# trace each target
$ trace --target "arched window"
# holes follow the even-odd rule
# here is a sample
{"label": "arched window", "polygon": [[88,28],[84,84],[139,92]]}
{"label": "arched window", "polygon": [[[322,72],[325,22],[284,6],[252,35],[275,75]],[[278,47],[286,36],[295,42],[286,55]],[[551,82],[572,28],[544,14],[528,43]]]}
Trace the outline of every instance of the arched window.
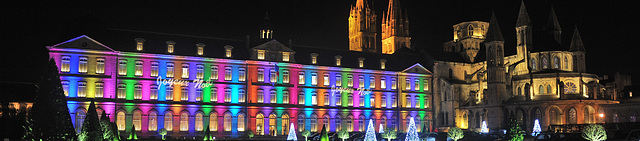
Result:
{"label": "arched window", "polygon": [[300,114],[300,116],[299,114],[297,118],[298,122],[298,127],[297,125],[298,132],[302,132],[305,128],[305,118],[303,114]]}
{"label": "arched window", "polygon": [[76,132],[79,133],[81,132],[82,126],[86,117],[86,112],[83,110],[77,110],[76,114],[75,123]]}
{"label": "arched window", "polygon": [[353,118],[354,120],[353,116],[348,116],[346,120],[347,127],[347,131],[352,132],[353,132],[354,128]]}
{"label": "arched window", "polygon": [[323,118],[323,125],[326,129],[328,132],[330,129],[329,123],[330,119],[328,115],[325,115]]}
{"label": "arched window", "polygon": [[157,121],[158,123],[157,117],[157,113],[154,111],[150,112],[149,111],[148,118],[148,130],[151,131],[157,131]]}
{"label": "arched window", "polygon": [[260,135],[264,135],[264,118],[263,113],[262,115],[261,113],[256,116],[256,134]]}
{"label": "arched window", "polygon": [[549,65],[548,64],[548,60],[546,56],[543,56],[542,63],[543,66],[542,67],[543,69],[547,69]]}
{"label": "arched window", "polygon": [[189,116],[186,112],[182,112],[184,113],[181,113],[180,118],[180,131],[188,131],[189,129]]}
{"label": "arched window", "polygon": [[290,121],[289,116],[287,114],[283,114],[282,117],[282,121],[281,119],[282,125],[281,123],[282,129],[281,127],[282,131],[281,130],[282,134],[283,135],[289,134],[288,133],[289,129],[289,125]]}
{"label": "arched window", "polygon": [[341,130],[342,130],[342,120],[340,115],[336,115],[334,119],[334,121],[335,131],[337,132]]}
{"label": "arched window", "polygon": [[358,131],[360,132],[364,132],[365,130],[364,131],[366,124],[365,125],[365,120],[364,116],[361,115],[358,120]]}
{"label": "arched window", "polygon": [[570,124],[577,124],[577,110],[576,112],[575,108],[571,108],[569,109],[568,122]]}
{"label": "arched window", "polygon": [[119,132],[120,131],[124,131],[126,128],[125,117],[125,113],[121,111],[117,113],[117,119],[116,119]]}
{"label": "arched window", "polygon": [[244,114],[240,113],[239,115],[238,113],[237,120],[237,130],[241,132],[244,131],[245,131],[245,119]]}
{"label": "arched window", "polygon": [[217,131],[218,129],[218,119],[217,119],[218,117],[217,113],[214,112],[210,114],[209,121],[209,127],[210,129],[208,130],[213,131]]}
{"label": "arched window", "polygon": [[518,109],[517,111],[516,109],[516,119],[519,125],[521,125],[521,126],[525,124],[523,124],[524,120],[524,112],[522,110]]}
{"label": "arched window", "polygon": [[387,118],[383,115],[380,120],[380,124],[385,127],[387,127]]}
{"label": "arched window", "polygon": [[544,88],[541,84],[539,87],[539,94],[544,94]]}
{"label": "arched window", "polygon": [[275,113],[272,113],[269,117],[269,126],[270,134],[272,130],[275,134],[276,132],[276,130],[277,126],[276,128],[277,117]]}
{"label": "arched window", "polygon": [[521,87],[518,87],[517,90],[517,95],[522,95],[522,91]]}
{"label": "arched window", "polygon": [[172,123],[173,117],[172,113],[168,112],[164,115],[164,128],[168,131],[172,131],[173,127],[173,121]]}
{"label": "arched window", "polygon": [[202,113],[197,113],[195,117],[195,130],[198,131],[203,131],[203,117]]}
{"label": "arched window", "polygon": [[585,106],[584,109],[583,120],[584,118],[584,124],[590,124],[594,123],[594,119],[595,109],[593,109],[593,108],[589,106]]}
{"label": "arched window", "polygon": [[471,25],[469,25],[468,28],[468,36],[471,36],[469,37],[473,36],[474,30],[473,26]]}
{"label": "arched window", "polygon": [[547,90],[547,94],[552,94],[553,92],[552,93],[552,88],[548,83],[547,87],[546,92]]}
{"label": "arched window", "polygon": [[312,115],[310,119],[310,126],[311,130],[309,131],[313,132],[317,132],[318,128],[317,125],[318,127],[317,122],[317,117],[316,115]]}
{"label": "arched window", "polygon": [[564,64],[563,62],[564,66],[563,64],[564,68],[564,69],[568,69],[568,61],[567,57],[564,57]]}
{"label": "arched window", "polygon": [[531,58],[531,66],[533,70],[536,70],[537,66],[536,63],[536,59],[535,58]]}
{"label": "arched window", "polygon": [[481,119],[480,114],[481,113],[477,112],[476,111],[475,116],[476,121],[475,126],[477,128],[482,126],[479,124],[481,124],[483,120]]}
{"label": "arched window", "polygon": [[394,117],[391,118],[389,126],[390,127],[396,130],[397,130],[397,123],[396,123],[398,118],[394,116]]}
{"label": "arched window", "polygon": [[423,132],[421,131],[422,129],[422,124],[421,120],[419,116],[416,116],[414,119],[415,124],[417,129],[417,132]]}
{"label": "arched window", "polygon": [[137,131],[141,131],[142,123],[141,125],[142,120],[142,116],[141,111],[134,111],[133,116],[133,125],[135,126],[135,130]]}
{"label": "arched window", "polygon": [[227,113],[223,116],[224,128],[223,126],[224,130],[225,131],[231,131],[232,127],[232,118],[230,114],[228,113]]}
{"label": "arched window", "polygon": [[552,125],[557,125],[561,124],[561,114],[556,108],[552,108],[551,110],[550,108],[549,115],[549,121],[550,119],[549,123]]}

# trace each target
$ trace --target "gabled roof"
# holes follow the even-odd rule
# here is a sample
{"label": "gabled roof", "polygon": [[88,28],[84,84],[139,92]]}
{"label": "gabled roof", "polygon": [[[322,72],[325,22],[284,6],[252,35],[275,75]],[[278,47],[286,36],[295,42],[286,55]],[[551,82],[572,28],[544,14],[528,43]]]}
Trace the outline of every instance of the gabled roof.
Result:
{"label": "gabled roof", "polygon": [[584,45],[581,38],[581,37],[576,25],[574,32],[572,40],[570,46],[569,51],[585,51]]}
{"label": "gabled roof", "polygon": [[115,52],[116,51],[91,38],[85,35],[81,35],[81,36],[74,38],[58,44],[51,46],[51,48],[73,48],[82,49],[101,50],[111,51]]}
{"label": "gabled roof", "polygon": [[496,18],[494,13],[492,13],[488,29],[486,35],[485,42],[496,41],[504,41],[504,39],[499,26]]}
{"label": "gabled roof", "polygon": [[296,52],[294,51],[288,47],[281,43],[276,40],[272,40],[270,41],[269,41],[259,45],[252,48],[250,49],[255,50],[264,50],[275,51],[292,52]]}
{"label": "gabled roof", "polygon": [[402,72],[409,73],[428,74],[432,74],[432,72],[427,69],[420,64],[421,63],[417,63],[412,66],[402,71]]}
{"label": "gabled roof", "polygon": [[518,18],[516,23],[516,27],[525,26],[531,26],[531,21],[528,14],[523,0],[521,3],[521,6],[519,11]]}

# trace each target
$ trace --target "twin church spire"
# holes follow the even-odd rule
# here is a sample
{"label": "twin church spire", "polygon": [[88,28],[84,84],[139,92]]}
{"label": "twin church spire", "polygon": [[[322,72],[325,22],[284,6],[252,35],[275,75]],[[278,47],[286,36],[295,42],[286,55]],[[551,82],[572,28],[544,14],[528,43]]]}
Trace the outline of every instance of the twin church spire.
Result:
{"label": "twin church spire", "polygon": [[397,50],[403,47],[411,48],[409,32],[409,23],[406,11],[403,15],[399,0],[389,0],[388,11],[383,14],[382,29],[382,48],[379,50],[377,46],[377,16],[374,9],[369,4],[366,0],[357,0],[356,5],[351,7],[350,15],[348,19],[349,23],[349,50],[353,51],[374,52],[379,53],[392,54]]}

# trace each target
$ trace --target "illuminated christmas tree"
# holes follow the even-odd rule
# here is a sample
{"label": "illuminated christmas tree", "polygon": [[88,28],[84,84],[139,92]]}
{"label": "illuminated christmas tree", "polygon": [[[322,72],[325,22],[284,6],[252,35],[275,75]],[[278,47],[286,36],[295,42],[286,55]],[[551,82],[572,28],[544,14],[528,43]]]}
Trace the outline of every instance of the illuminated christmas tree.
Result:
{"label": "illuminated christmas tree", "polygon": [[297,141],[297,137],[295,132],[295,128],[293,123],[291,123],[290,126],[289,134],[288,135],[287,140],[290,140]]}
{"label": "illuminated christmas tree", "polygon": [[532,135],[535,136],[541,132],[541,128],[539,124],[539,120],[537,118],[534,122],[534,125]]}
{"label": "illuminated christmas tree", "polygon": [[[372,119],[371,121],[370,119],[367,129],[366,134],[364,140],[365,141],[374,141],[378,140],[376,138],[375,129],[373,123]],[[382,132],[382,129],[379,130]]]}
{"label": "illuminated christmas tree", "polygon": [[410,118],[410,121],[409,126],[407,130],[407,135],[406,133],[405,141],[418,141],[420,140],[417,132],[417,127],[415,125],[414,118]]}
{"label": "illuminated christmas tree", "polygon": [[479,132],[484,133],[488,133],[489,131],[489,129],[487,127],[486,121],[484,121],[482,122],[481,131]]}
{"label": "illuminated christmas tree", "polygon": [[379,133],[384,133],[384,129],[382,124],[380,124],[379,129]]}

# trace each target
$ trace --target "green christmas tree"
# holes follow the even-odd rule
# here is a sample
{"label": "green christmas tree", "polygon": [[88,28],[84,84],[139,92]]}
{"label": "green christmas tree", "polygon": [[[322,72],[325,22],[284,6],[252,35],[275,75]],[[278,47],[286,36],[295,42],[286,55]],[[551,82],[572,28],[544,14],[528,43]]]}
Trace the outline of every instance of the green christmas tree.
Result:
{"label": "green christmas tree", "polygon": [[338,138],[342,139],[342,141],[344,141],[344,140],[349,138],[349,132],[347,130],[343,129],[341,130],[336,134],[338,134]]}
{"label": "green christmas tree", "polygon": [[103,111],[103,112],[100,119],[100,125],[103,132],[103,139],[106,140],[112,141],[117,140],[116,133],[112,130],[111,126],[112,122],[110,122],[110,120],[105,111]]}
{"label": "green christmas tree", "polygon": [[130,133],[127,139],[130,140],[138,140],[138,138],[135,130],[135,126],[136,125],[132,124],[132,129],[131,127]]}
{"label": "green christmas tree", "polygon": [[37,84],[38,90],[33,107],[31,111],[32,115],[24,129],[30,133],[26,133],[22,140],[43,140],[50,141],[48,140],[62,141],[69,140],[74,141],[78,139],[73,126],[67,105],[67,100],[62,87],[60,77],[58,73],[58,69],[54,59],[52,57],[49,61],[49,65],[43,69],[43,73],[38,85]]}
{"label": "green christmas tree", "polygon": [[79,140],[82,141],[93,141],[100,140],[104,138],[103,132],[104,132],[101,126],[101,124],[98,118],[98,117],[94,101],[91,101],[90,105],[87,112],[85,119],[82,126],[81,131],[79,135]]}
{"label": "green christmas tree", "polygon": [[456,141],[463,138],[464,136],[463,132],[460,128],[456,127],[454,127],[449,129],[447,135],[449,136],[446,136],[452,139],[452,140]]}
{"label": "green christmas tree", "polygon": [[509,128],[507,132],[507,139],[510,141],[522,141],[524,138],[525,132],[521,127],[513,116],[511,116],[509,126]]}
{"label": "green christmas tree", "polygon": [[583,132],[582,137],[587,140],[592,141],[603,141],[607,139],[607,135],[605,130],[603,126],[595,124],[590,124],[583,129]]}
{"label": "green christmas tree", "polygon": [[323,141],[329,141],[329,139],[327,131],[324,125],[323,126],[321,133],[321,136],[320,140]]}

